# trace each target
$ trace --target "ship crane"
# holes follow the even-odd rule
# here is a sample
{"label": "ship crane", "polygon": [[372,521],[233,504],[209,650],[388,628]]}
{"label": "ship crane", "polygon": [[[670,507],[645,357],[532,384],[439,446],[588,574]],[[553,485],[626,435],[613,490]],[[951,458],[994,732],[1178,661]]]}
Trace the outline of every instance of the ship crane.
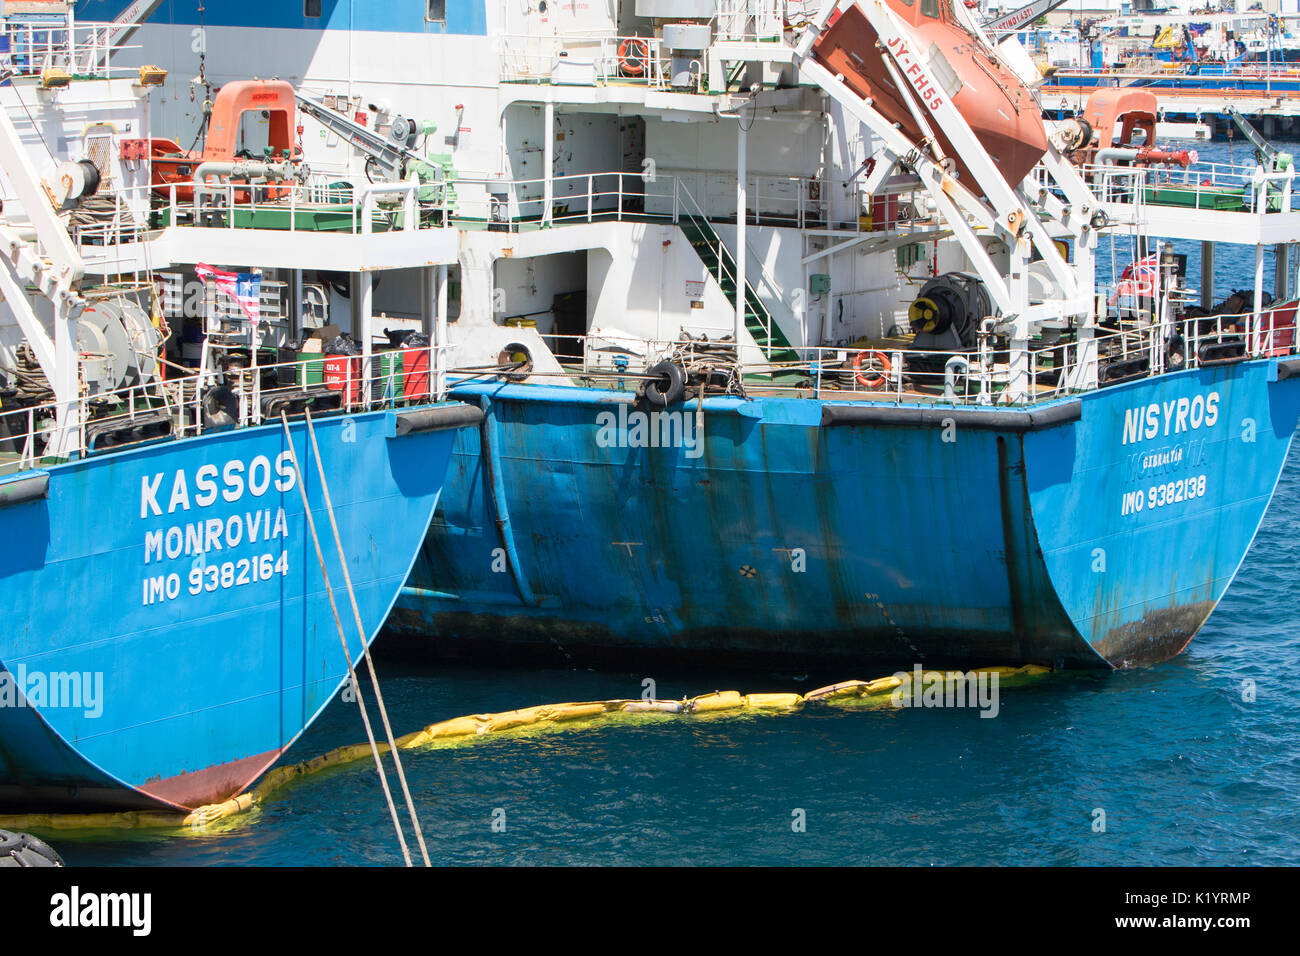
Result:
{"label": "ship crane", "polygon": [[109,47],[116,47],[127,42],[135,33],[143,23],[147,21],[162,4],[162,0],[135,0],[120,12],[108,26],[107,34],[101,41],[106,40]]}
{"label": "ship crane", "polygon": [[1010,12],[988,21],[983,26],[987,32],[999,41],[1026,24],[1031,22],[1065,4],[1068,0],[1033,0],[1031,2]]}
{"label": "ship crane", "polygon": [[427,125],[423,128],[412,119],[394,116],[388,135],[384,135],[326,106],[323,102],[296,91],[295,96],[300,110],[314,119],[332,133],[341,137],[367,156],[366,173],[372,182],[396,182],[404,178],[410,168],[423,178],[435,168],[413,149],[415,139],[423,131],[427,134],[432,131]]}
{"label": "ship crane", "polygon": [[1279,150],[1265,139],[1243,114],[1234,105],[1228,105],[1226,112],[1236,126],[1255,148],[1258,164],[1270,171],[1283,171],[1291,167],[1292,155]]}

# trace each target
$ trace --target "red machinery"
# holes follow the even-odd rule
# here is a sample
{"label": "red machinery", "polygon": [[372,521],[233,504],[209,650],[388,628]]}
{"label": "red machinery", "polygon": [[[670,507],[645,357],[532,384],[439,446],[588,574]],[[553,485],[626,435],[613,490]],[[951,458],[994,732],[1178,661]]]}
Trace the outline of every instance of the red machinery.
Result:
{"label": "red machinery", "polygon": [[[149,140],[152,163],[152,183],[155,190],[169,195],[174,183],[178,200],[190,201],[193,197],[193,184],[196,171],[203,163],[232,163],[237,161],[242,116],[249,112],[264,113],[269,121],[268,138],[269,156],[251,157],[257,160],[266,159],[272,162],[297,162],[301,155],[294,142],[296,127],[296,110],[294,90],[288,82],[276,80],[233,81],[220,88],[213,105],[204,146],[201,152],[184,151],[174,140],[159,138]],[[275,198],[259,193],[258,198]],[[237,201],[246,201],[246,197],[237,197]]]}
{"label": "red machinery", "polygon": [[1094,138],[1091,144],[1086,145],[1073,155],[1075,161],[1083,164],[1096,162],[1097,151],[1114,147],[1122,148],[1149,147],[1154,145],[1158,108],[1157,96],[1151,91],[1125,88],[1099,89],[1091,94],[1084,108],[1081,119],[1091,128]]}
{"label": "red machinery", "polygon": [[1196,150],[1169,150],[1155,147],[1158,102],[1155,94],[1147,90],[1114,88],[1098,90],[1091,94],[1080,117],[1073,122],[1084,128],[1083,138],[1090,140],[1070,155],[1080,165],[1120,160],[1138,165],[1178,165],[1184,168],[1198,161]]}

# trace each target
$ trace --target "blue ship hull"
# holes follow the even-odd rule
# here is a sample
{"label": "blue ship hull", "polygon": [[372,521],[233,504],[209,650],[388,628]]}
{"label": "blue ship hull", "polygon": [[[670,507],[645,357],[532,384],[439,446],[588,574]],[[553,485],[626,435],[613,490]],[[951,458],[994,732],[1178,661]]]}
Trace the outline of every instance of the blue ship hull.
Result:
{"label": "blue ship hull", "polygon": [[1052,666],[1118,667],[1162,660],[1180,652],[1206,620],[1234,576],[1265,513],[1300,415],[1300,362],[1269,359],[1187,371],[1107,388],[1025,411],[874,404],[793,398],[705,399],[703,440],[694,447],[634,447],[632,424],[609,440],[610,411],[633,399],[627,392],[503,384],[458,386],[457,397],[485,406],[485,421],[458,436],[442,504],[389,628],[445,656],[491,648],[517,658],[528,651],[579,660],[670,651],[812,667],[847,660],[905,663],[1040,663]]}
{"label": "blue ship hull", "polygon": [[[0,607],[0,807],[28,810],[192,807],[227,798],[250,784],[292,744],[342,685],[347,669],[281,426],[276,423],[92,457],[0,480]],[[455,433],[442,427],[395,436],[398,412],[376,412],[315,420],[318,441],[367,639],[377,632],[405,580],[439,496]],[[362,654],[304,423],[292,424],[293,440],[352,655]],[[22,487],[43,486],[45,494],[22,494]]]}
{"label": "blue ship hull", "polygon": [[[1086,88],[1097,89],[1121,86],[1134,89],[1148,89],[1156,91],[1172,90],[1209,93],[1224,91],[1235,91],[1280,94],[1300,90],[1300,79],[1293,75],[1259,76],[1233,71],[1221,72],[1203,69],[1194,71],[1158,77],[1128,77],[1121,73],[1075,73],[1047,76],[1039,86],[1046,91],[1056,88]],[[1261,63],[1251,64],[1258,67]]]}

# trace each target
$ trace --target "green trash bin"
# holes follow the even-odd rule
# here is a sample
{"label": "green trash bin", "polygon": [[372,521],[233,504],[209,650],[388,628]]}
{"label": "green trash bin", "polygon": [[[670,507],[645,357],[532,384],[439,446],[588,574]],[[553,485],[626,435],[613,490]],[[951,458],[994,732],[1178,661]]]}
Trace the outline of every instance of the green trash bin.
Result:
{"label": "green trash bin", "polygon": [[324,383],[324,373],[325,365],[323,356],[319,353],[297,352],[297,359],[305,364],[300,365],[298,369],[298,384],[303,386],[320,385]]}
{"label": "green trash bin", "polygon": [[403,396],[403,367],[402,352],[397,349],[377,351],[374,355],[372,365],[373,372],[372,393],[373,398],[391,401],[399,401]]}

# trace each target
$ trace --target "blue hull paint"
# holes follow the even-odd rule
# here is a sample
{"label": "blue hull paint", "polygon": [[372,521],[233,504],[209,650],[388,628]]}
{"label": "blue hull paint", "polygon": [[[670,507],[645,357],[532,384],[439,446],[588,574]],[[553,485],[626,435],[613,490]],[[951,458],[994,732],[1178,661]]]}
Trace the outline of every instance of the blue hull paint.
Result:
{"label": "blue hull paint", "polygon": [[1300,378],[1277,382],[1277,362],[1263,360],[1137,382],[1078,396],[1078,420],[1025,431],[962,418],[944,441],[943,410],[925,423],[822,423],[825,407],[847,403],[788,398],[706,399],[703,453],[693,458],[684,447],[637,448],[599,440],[598,416],[630,398],[626,393],[517,385],[462,385],[457,397],[491,406],[485,425],[458,437],[444,497],[410,581],[390,620],[390,630],[448,656],[486,648],[592,658],[670,650],[814,666],[838,660],[951,663],[1034,662],[1068,666],[1121,666],[1171,657],[1185,646],[1226,590],[1264,514],[1300,415]]}
{"label": "blue hull paint", "polygon": [[[306,4],[299,0],[227,0],[219,3],[207,3],[201,19],[198,0],[173,0],[158,9],[148,23],[197,27],[201,20],[208,27],[231,27],[405,33],[443,33],[461,35],[486,35],[486,6],[483,0],[446,0],[442,20],[429,20],[427,0],[321,0],[319,16],[307,17]],[[79,0],[74,8],[79,22],[108,22],[119,14],[124,4],[118,0]]]}
{"label": "blue hull paint", "polygon": [[[1131,79],[1121,76],[1125,88],[1146,89],[1154,91],[1177,90],[1185,92],[1199,92],[1240,91],[1278,94],[1300,90],[1300,80],[1292,76],[1257,77],[1238,73],[1219,74],[1206,72],[1197,72],[1154,78]],[[1098,89],[1113,88],[1119,85],[1116,74],[1069,74],[1062,76],[1054,75],[1045,79],[1041,85],[1043,90],[1087,88]]]}
{"label": "blue hull paint", "polygon": [[[0,680],[9,684],[0,709],[0,805],[28,810],[193,806],[227,797],[249,785],[307,727],[340,687],[347,669],[289,460],[283,429],[277,424],[170,442],[50,467],[48,497],[0,508],[0,604],[5,610],[0,642]],[[441,488],[455,433],[444,429],[388,438],[390,412],[317,419],[316,431],[367,639],[381,626],[411,566]],[[292,425],[295,447],[353,656],[361,651],[304,426]]]}

